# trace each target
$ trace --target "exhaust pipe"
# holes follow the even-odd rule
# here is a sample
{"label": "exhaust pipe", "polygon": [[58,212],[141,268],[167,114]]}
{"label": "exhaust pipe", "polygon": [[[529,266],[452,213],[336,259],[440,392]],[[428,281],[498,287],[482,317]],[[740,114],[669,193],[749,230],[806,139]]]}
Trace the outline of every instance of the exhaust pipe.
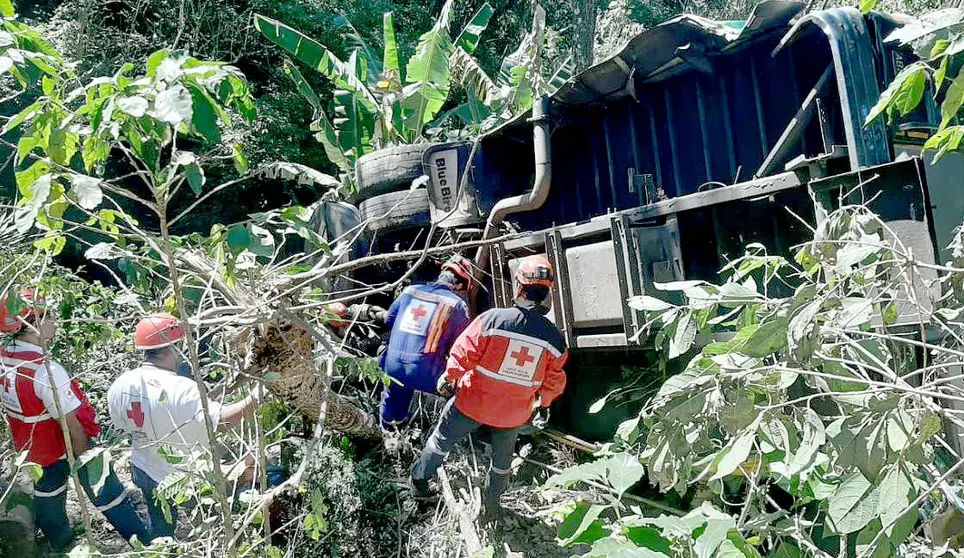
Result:
{"label": "exhaust pipe", "polygon": [[[534,100],[532,108],[532,115],[529,121],[533,123],[533,138],[535,169],[534,187],[527,193],[502,199],[493,207],[487,220],[483,235],[483,242],[494,237],[498,227],[509,215],[538,209],[544,204],[549,194],[551,179],[551,153],[549,139],[549,121],[548,112],[550,103],[548,97],[541,97]],[[481,274],[488,269],[490,251],[488,246],[482,244],[477,250],[475,257],[477,272]]]}

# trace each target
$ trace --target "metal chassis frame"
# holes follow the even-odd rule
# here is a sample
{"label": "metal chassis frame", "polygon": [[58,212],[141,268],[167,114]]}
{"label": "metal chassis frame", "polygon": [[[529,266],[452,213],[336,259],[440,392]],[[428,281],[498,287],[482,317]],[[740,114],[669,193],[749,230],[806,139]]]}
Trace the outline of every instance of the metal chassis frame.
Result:
{"label": "metal chassis frame", "polygon": [[563,285],[570,285],[567,261],[565,256],[562,237],[558,230],[547,231],[544,236],[544,242],[547,256],[555,271],[559,288],[552,289],[553,310],[555,317],[555,322],[564,336],[568,346],[575,347],[576,339],[573,329],[574,321],[572,309],[572,294],[570,288],[562,288]]}
{"label": "metal chassis frame", "polygon": [[846,7],[813,12],[800,19],[781,40],[774,53],[779,52],[802,34],[801,30],[810,24],[816,25],[828,38],[833,58],[837,85],[852,170],[885,163],[891,160],[886,127],[881,118],[864,126],[864,120],[870,109],[876,102],[880,92],[876,74],[872,46],[864,17],[857,9]]}

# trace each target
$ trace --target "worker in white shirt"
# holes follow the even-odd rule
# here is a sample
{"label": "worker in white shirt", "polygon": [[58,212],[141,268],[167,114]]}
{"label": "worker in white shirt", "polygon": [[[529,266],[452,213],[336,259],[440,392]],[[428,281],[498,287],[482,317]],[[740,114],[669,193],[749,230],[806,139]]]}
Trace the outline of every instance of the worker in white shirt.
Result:
{"label": "worker in white shirt", "polygon": [[[178,472],[178,467],[168,462],[162,453],[164,447],[169,447],[188,457],[194,449],[210,449],[201,396],[195,380],[178,374],[185,362],[181,346],[185,337],[184,328],[176,318],[168,314],[155,314],[140,320],[135,329],[135,348],[144,353],[144,364],[121,375],[111,386],[108,393],[111,420],[116,427],[132,435],[133,482],[143,491],[150,517],[152,537],[173,536],[177,518],[176,509],[170,508],[171,524],[167,521],[155,493],[157,487],[167,475]],[[208,400],[209,418],[219,432],[238,426],[243,419],[254,416],[256,398],[252,395],[236,403],[225,406]]]}

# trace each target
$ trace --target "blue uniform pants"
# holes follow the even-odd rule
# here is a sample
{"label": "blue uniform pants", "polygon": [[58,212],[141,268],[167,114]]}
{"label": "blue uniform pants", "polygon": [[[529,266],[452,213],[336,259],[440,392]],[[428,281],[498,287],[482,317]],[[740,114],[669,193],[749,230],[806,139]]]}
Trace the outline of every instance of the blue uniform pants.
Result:
{"label": "blue uniform pants", "polygon": [[410,418],[410,407],[416,391],[434,394],[436,377],[430,373],[421,370],[417,364],[411,363],[392,363],[386,367],[386,373],[401,384],[393,382],[384,389],[379,409],[381,425],[384,428],[401,425]]}
{"label": "blue uniform pants", "polygon": [[[67,488],[71,469],[65,459],[43,468],[43,474],[40,480],[34,483],[34,509],[37,526],[45,536],[53,549],[58,551],[67,549],[72,541],[73,533],[66,512]],[[97,495],[90,484],[100,479],[90,479],[87,467],[82,467],[78,472],[80,483],[91,501],[126,541],[136,535],[141,542],[149,541],[149,528],[138,514],[131,498],[126,492],[123,485],[111,469],[104,485]]]}
{"label": "blue uniform pants", "polygon": [[[134,484],[142,491],[146,504],[150,522],[151,538],[168,537],[174,537],[178,516],[178,508],[171,504],[170,511],[171,523],[167,521],[164,515],[162,506],[158,501],[156,492],[158,484],[146,473],[135,466],[131,468]],[[273,487],[278,485],[288,477],[287,472],[279,467],[269,465],[267,474],[269,486]]]}
{"label": "blue uniform pants", "polygon": [[[446,403],[438,423],[421,454],[411,467],[411,477],[418,482],[434,477],[446,454],[462,439],[479,429],[483,425],[462,414],[454,405],[454,396]],[[491,463],[484,496],[484,504],[487,510],[493,511],[498,509],[500,496],[507,487],[511,472],[510,468],[519,429],[499,429],[490,427],[491,433]]]}
{"label": "blue uniform pants", "polygon": [[150,540],[161,537],[173,537],[178,517],[178,512],[176,506],[170,506],[171,523],[167,521],[164,515],[162,506],[157,499],[156,491],[158,484],[146,473],[134,465],[132,471],[133,482],[142,492],[147,508],[150,525]]}

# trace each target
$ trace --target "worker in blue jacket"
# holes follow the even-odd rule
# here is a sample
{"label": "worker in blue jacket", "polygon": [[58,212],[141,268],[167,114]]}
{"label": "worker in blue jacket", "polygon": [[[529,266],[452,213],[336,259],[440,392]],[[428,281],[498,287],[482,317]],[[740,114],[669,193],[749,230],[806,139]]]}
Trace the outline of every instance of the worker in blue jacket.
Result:
{"label": "worker in blue jacket", "polygon": [[385,326],[391,331],[386,350],[381,354],[380,367],[395,381],[384,390],[380,410],[380,418],[383,429],[398,425],[409,419],[411,403],[415,390],[435,394],[437,379],[445,369],[449,351],[455,340],[469,324],[468,309],[465,299],[474,287],[474,278],[470,261],[457,253],[444,263],[437,280],[430,284],[408,286],[389,308]]}

